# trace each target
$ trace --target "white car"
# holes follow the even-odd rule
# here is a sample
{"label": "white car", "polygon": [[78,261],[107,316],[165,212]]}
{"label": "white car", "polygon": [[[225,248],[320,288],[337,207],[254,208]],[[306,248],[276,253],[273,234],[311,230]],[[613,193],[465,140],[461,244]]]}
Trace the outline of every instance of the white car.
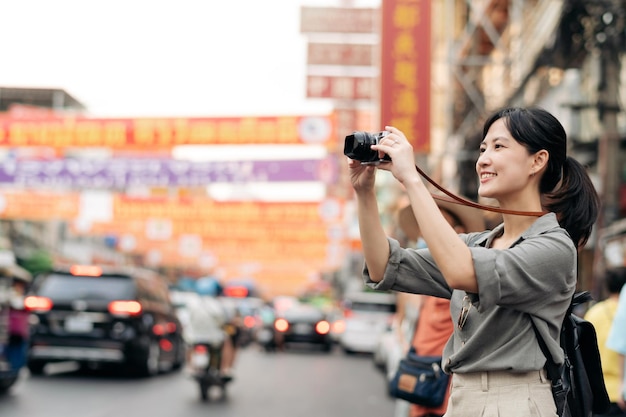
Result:
{"label": "white car", "polygon": [[343,351],[347,353],[373,353],[381,337],[390,329],[396,308],[396,295],[392,293],[361,291],[347,294],[343,301],[344,309],[342,331],[338,337],[338,342]]}

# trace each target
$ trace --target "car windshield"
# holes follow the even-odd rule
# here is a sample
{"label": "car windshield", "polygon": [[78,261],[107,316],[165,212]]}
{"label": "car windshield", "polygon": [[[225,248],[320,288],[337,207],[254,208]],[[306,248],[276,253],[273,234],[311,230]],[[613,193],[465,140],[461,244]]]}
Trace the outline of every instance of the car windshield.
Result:
{"label": "car windshield", "polygon": [[393,313],[397,310],[395,304],[374,303],[360,302],[352,302],[351,306],[351,310],[356,311],[370,312]]}
{"label": "car windshield", "polygon": [[45,279],[38,291],[38,295],[48,297],[55,300],[93,299],[106,300],[132,299],[135,295],[134,286],[132,280],[127,277],[114,276],[87,277],[56,274],[52,274]]}
{"label": "car windshield", "polygon": [[323,317],[323,313],[318,309],[313,306],[301,304],[299,304],[285,311],[283,316],[289,320],[295,320],[308,318],[313,319],[320,319]]}

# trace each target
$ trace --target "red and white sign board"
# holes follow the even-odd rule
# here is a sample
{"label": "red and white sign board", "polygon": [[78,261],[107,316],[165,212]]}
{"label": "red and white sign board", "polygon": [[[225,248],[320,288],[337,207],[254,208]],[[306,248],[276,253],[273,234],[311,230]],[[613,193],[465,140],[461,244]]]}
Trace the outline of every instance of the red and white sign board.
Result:
{"label": "red and white sign board", "polygon": [[327,76],[307,75],[307,98],[327,98],[347,100],[372,100],[376,94],[377,83],[375,78],[369,77],[335,76]]}
{"label": "red and white sign board", "polygon": [[328,65],[351,66],[371,66],[379,61],[374,55],[375,46],[367,44],[353,44],[331,43],[309,43],[307,53],[307,65]]}
{"label": "red and white sign board", "polygon": [[372,8],[351,8],[329,7],[307,7],[305,6],[301,8],[301,33],[351,33],[374,34],[379,32],[379,21],[378,23],[379,10]]}

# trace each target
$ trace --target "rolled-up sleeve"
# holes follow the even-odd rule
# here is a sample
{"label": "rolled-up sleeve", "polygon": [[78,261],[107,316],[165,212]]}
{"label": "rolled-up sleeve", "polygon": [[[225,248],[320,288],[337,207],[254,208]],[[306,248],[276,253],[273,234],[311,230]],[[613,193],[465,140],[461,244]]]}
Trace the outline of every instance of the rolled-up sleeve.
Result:
{"label": "rolled-up sleeve", "polygon": [[522,238],[512,247],[505,250],[489,249],[482,247],[470,247],[477,280],[479,302],[477,306],[480,311],[485,311],[496,305],[535,314],[543,307],[545,297],[549,295],[553,299],[560,296],[565,300],[571,297],[572,288],[576,286],[576,250],[569,236],[559,228],[540,235]]}
{"label": "rolled-up sleeve", "polygon": [[[566,231],[559,226],[555,214],[551,213],[537,220],[511,247],[503,250],[490,248],[488,242],[501,232],[501,228],[497,230],[458,235],[470,249],[478,290],[475,304],[479,311],[484,312],[498,306],[532,314],[550,322],[559,322],[559,317],[550,317],[550,311],[559,311],[544,308],[547,295],[556,305],[568,305],[577,280],[576,264],[577,254],[576,248]],[[452,290],[447,284],[428,249],[402,248],[396,240],[388,238],[390,250],[388,263],[383,278],[380,282],[371,281],[366,264],[362,273],[366,284],[375,290],[392,290],[450,298]]]}
{"label": "rolled-up sleeve", "polygon": [[428,249],[413,249],[402,248],[396,239],[388,238],[390,251],[388,263],[382,280],[378,282],[372,281],[366,263],[363,269],[363,276],[365,284],[373,289],[381,291],[390,290],[436,296],[442,298],[450,298],[451,290],[443,278]]}

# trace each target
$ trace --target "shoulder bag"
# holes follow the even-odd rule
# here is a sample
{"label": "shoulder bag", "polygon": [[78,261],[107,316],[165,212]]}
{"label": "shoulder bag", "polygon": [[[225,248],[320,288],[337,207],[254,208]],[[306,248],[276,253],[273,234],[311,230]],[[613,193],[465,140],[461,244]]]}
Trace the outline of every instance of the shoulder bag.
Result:
{"label": "shoulder bag", "polygon": [[419,404],[428,407],[438,407],[443,403],[448,387],[449,375],[445,373],[441,367],[442,356],[421,356],[417,355],[415,350],[412,346],[404,359],[400,361],[398,369],[396,373],[389,383],[389,392],[391,396],[402,399],[414,404]]}

